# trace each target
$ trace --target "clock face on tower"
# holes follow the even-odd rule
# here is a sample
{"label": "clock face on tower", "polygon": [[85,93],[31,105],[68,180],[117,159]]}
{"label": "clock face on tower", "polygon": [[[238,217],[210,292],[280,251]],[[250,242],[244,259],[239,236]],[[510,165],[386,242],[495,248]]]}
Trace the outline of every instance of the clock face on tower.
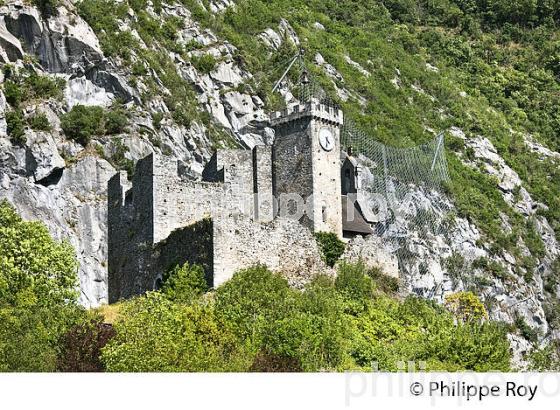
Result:
{"label": "clock face on tower", "polygon": [[334,148],[335,144],[335,141],[334,136],[332,132],[329,128],[321,128],[319,131],[319,142],[322,149],[326,151],[330,151]]}

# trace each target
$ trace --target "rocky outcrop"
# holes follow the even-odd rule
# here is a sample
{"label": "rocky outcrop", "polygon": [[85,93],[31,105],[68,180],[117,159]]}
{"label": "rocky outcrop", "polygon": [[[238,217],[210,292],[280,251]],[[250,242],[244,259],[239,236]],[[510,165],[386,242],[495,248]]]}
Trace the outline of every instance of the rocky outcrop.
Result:
{"label": "rocky outcrop", "polygon": [[65,99],[68,109],[70,109],[77,104],[96,106],[108,106],[115,100],[115,95],[96,85],[85,77],[78,77],[68,80],[64,93]]}
{"label": "rocky outcrop", "polygon": [[347,244],[344,252],[340,260],[352,263],[356,263],[360,262],[369,267],[379,267],[384,274],[395,278],[399,278],[398,260],[395,253],[390,249],[388,249],[381,239],[374,234],[365,238],[361,236],[357,236],[351,239]]}
{"label": "rocky outcrop", "polygon": [[[86,306],[94,306],[107,301],[106,251],[106,188],[108,180],[115,172],[114,168],[104,160],[87,156],[67,168],[56,152],[56,147],[47,135],[42,133],[33,136],[38,143],[27,149],[11,146],[5,138],[0,138],[1,155],[0,160],[0,197],[8,199],[26,220],[39,220],[46,224],[51,234],[57,239],[70,241],[76,251],[79,262],[80,302]],[[34,175],[27,177],[22,169],[25,165],[35,167],[35,175],[43,175],[50,172],[39,181]]]}
{"label": "rocky outcrop", "polygon": [[22,43],[24,50],[28,53],[37,56],[42,66],[49,72],[56,73],[69,72],[74,64],[80,63],[84,60],[92,62],[102,61],[103,56],[97,38],[91,29],[79,16],[69,12],[66,7],[59,7],[57,16],[53,16],[44,20],[37,9],[22,2],[13,2],[6,6],[7,10],[4,20],[7,30]]}
{"label": "rocky outcrop", "polygon": [[0,57],[1,61],[5,63],[14,62],[22,58],[24,54],[19,40],[14,36],[10,33],[6,27],[3,16],[0,16]]}
{"label": "rocky outcrop", "polygon": [[52,135],[46,132],[36,132],[28,130],[26,136],[26,169],[28,174],[32,176],[35,182],[47,186],[56,183],[61,176],[65,167],[65,162],[59,154],[57,146]]}

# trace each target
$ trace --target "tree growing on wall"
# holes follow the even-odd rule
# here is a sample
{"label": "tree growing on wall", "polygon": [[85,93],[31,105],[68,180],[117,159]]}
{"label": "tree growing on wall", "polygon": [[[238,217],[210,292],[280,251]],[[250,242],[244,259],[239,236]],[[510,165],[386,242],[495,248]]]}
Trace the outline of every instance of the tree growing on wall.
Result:
{"label": "tree growing on wall", "polygon": [[328,266],[333,267],[344,252],[345,248],[344,243],[340,240],[336,234],[329,232],[315,232],[315,238],[318,244],[325,262]]}

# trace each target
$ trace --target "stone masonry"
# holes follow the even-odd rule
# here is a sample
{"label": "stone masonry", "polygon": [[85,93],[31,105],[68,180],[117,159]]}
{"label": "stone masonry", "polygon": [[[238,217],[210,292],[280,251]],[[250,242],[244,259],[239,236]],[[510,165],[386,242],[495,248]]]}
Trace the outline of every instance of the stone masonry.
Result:
{"label": "stone masonry", "polygon": [[[331,232],[342,238],[355,237],[357,233],[372,232],[368,225],[365,230],[356,229],[355,220],[348,224],[343,221],[343,207],[345,216],[358,214],[360,223],[368,224],[358,206],[345,204],[346,195],[342,195],[340,131],[343,121],[342,112],[336,108],[313,101],[271,115],[271,125],[275,131],[273,147],[257,146],[251,150],[218,150],[206,165],[200,182],[184,176],[178,161],[154,154],[138,161],[132,183],[128,182],[124,172],[117,173],[108,183],[109,272],[109,301],[113,302],[160,287],[165,272],[176,265],[187,262],[201,265],[204,269],[210,286],[218,286],[231,278],[236,271],[260,263],[285,274],[291,285],[301,287],[318,272],[333,273],[324,263],[314,237],[313,232]],[[349,240],[346,253],[349,259],[359,258],[382,267],[388,274],[397,275],[396,258],[384,251],[377,240],[361,240]]]}

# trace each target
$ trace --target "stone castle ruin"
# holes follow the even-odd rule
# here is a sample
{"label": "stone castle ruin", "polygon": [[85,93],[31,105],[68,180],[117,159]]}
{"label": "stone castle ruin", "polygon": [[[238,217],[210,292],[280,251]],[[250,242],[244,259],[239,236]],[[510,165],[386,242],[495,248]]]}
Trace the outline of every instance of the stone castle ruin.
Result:
{"label": "stone castle ruin", "polygon": [[252,149],[219,149],[205,167],[200,181],[184,176],[179,162],[154,153],[138,162],[131,185],[122,171],[110,180],[108,189],[109,271],[109,301],[112,302],[158,288],[166,271],[173,266],[187,262],[201,265],[205,271],[208,283],[215,287],[230,279],[237,270],[260,263],[284,274],[292,285],[301,286],[316,273],[330,271],[322,259],[313,232],[331,232],[348,243],[342,259],[352,260],[361,259],[367,264],[379,266],[389,275],[397,276],[397,262],[395,256],[385,251],[378,237],[372,234],[378,219],[362,195],[361,168],[357,159],[341,151],[341,132],[344,120],[342,110],[316,99],[311,100],[271,115],[271,126],[276,133],[272,146],[256,146]]}

